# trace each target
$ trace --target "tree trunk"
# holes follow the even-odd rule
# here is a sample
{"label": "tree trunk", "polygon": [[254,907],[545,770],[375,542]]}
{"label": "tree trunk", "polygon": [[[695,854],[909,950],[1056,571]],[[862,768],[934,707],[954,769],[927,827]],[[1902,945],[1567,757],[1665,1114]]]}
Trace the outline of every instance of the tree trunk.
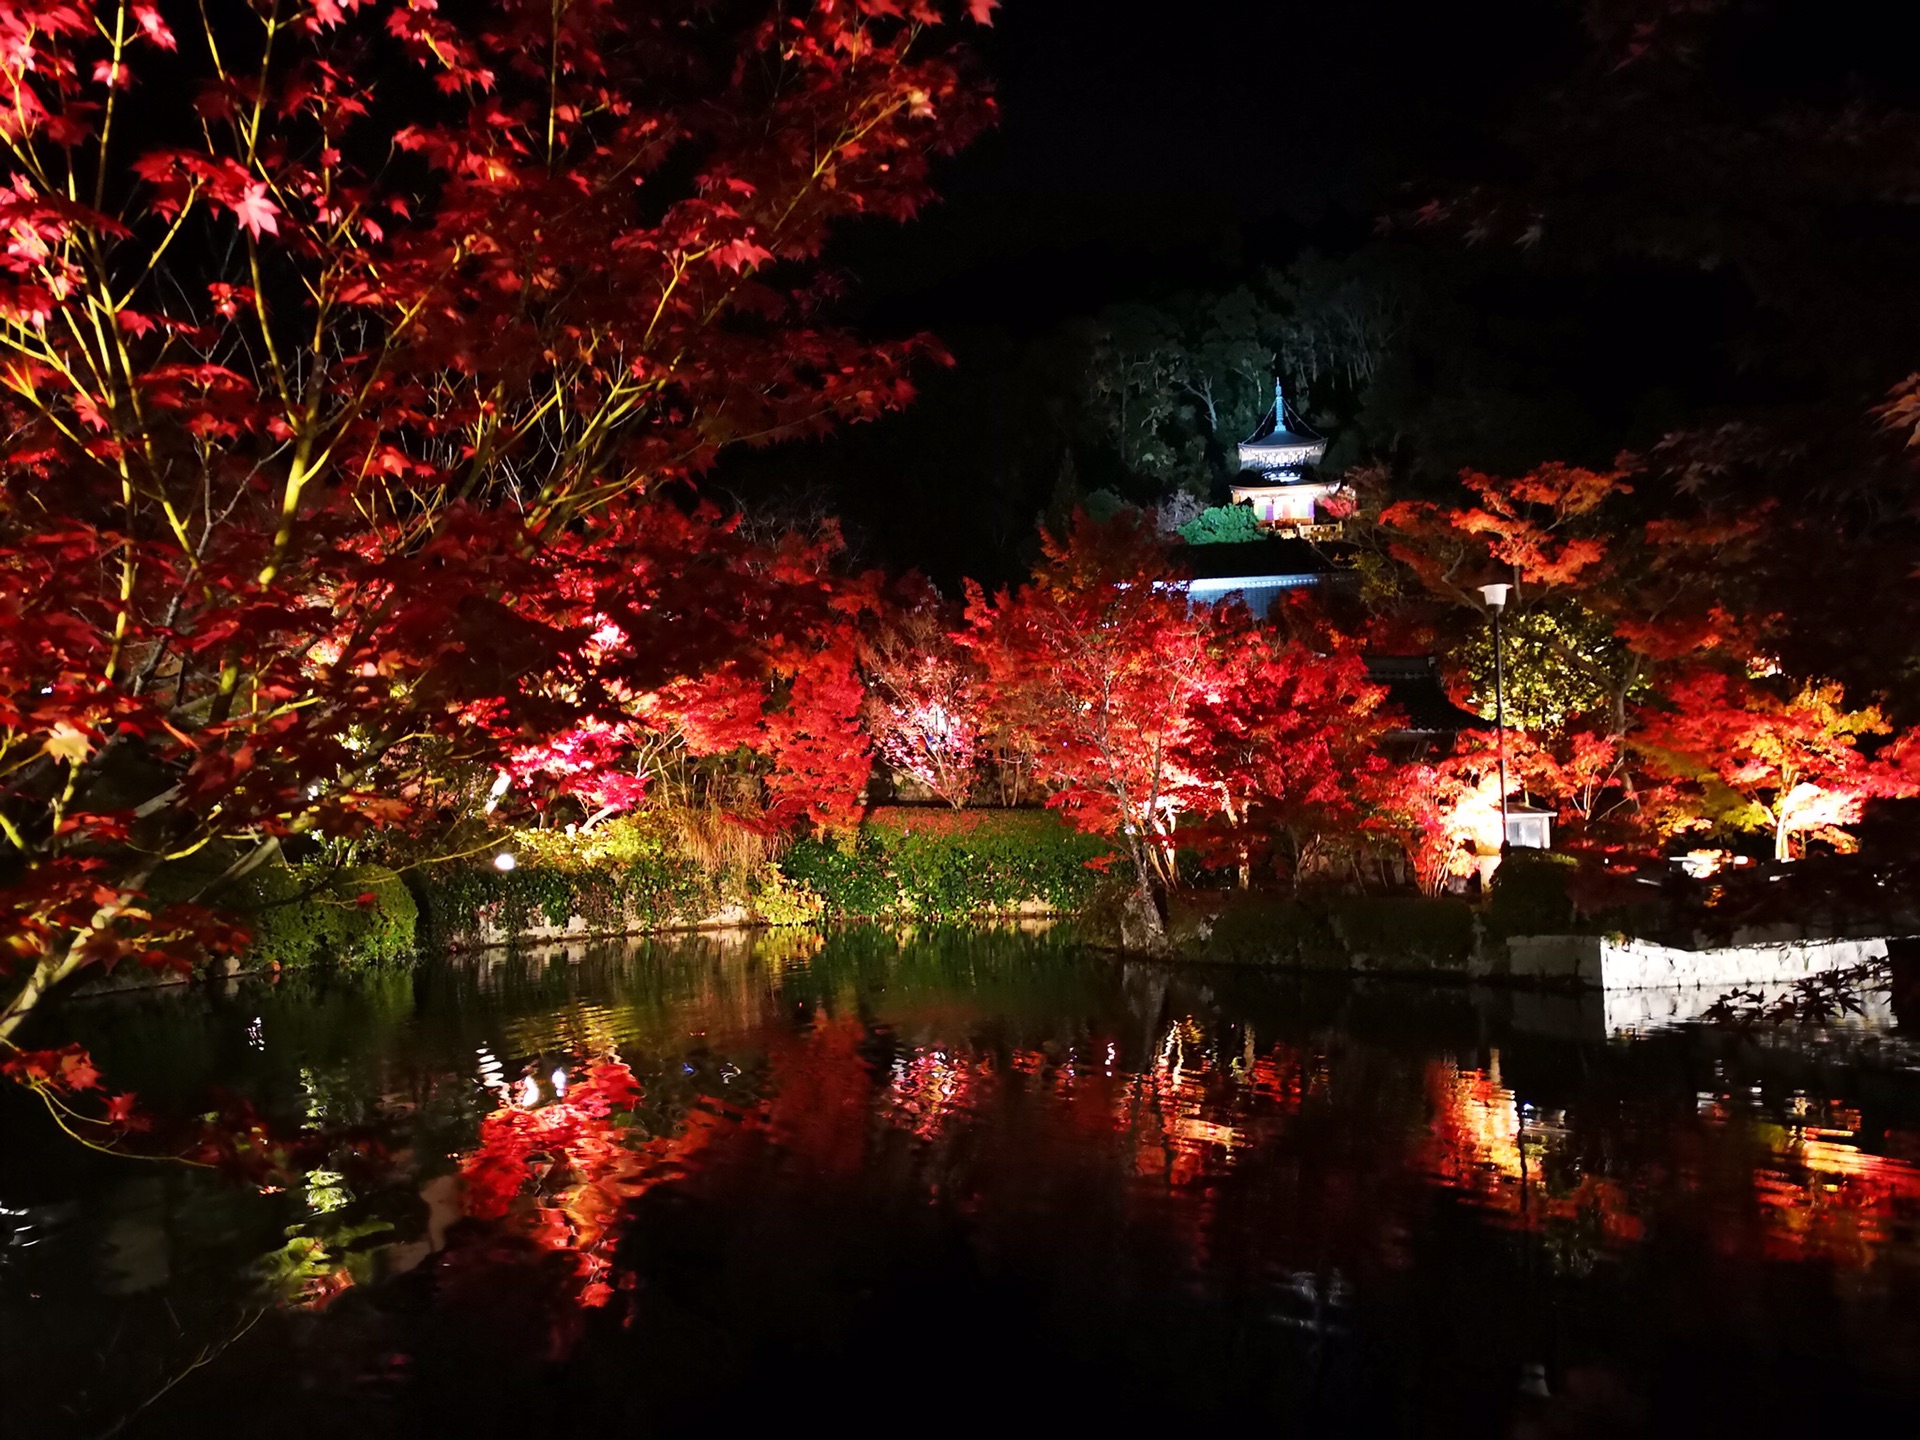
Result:
{"label": "tree trunk", "polygon": [[1152,954],[1164,953],[1167,948],[1167,932],[1158,901],[1146,883],[1143,881],[1128,893],[1119,915],[1122,948],[1126,950]]}
{"label": "tree trunk", "polygon": [[1127,838],[1129,854],[1135,869],[1135,884],[1123,900],[1119,916],[1121,944],[1125,950],[1161,954],[1168,948],[1164,906],[1161,900],[1161,882],[1153,864],[1153,859],[1137,834],[1129,834]]}
{"label": "tree trunk", "polygon": [[158,862],[146,862],[120,886],[111,899],[98,907],[84,930],[70,937],[65,947],[48,953],[41,958],[19,989],[0,1012],[0,1041],[10,1041],[14,1032],[46,997],[70,978],[87,963],[87,944],[94,937],[104,932],[138,896]]}

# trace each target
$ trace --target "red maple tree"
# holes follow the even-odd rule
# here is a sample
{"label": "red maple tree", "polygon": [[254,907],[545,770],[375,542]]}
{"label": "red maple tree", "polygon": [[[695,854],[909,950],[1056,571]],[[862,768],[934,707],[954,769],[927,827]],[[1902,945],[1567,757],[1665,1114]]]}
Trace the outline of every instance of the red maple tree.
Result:
{"label": "red maple tree", "polygon": [[885,763],[958,810],[967,803],[982,753],[982,705],[977,661],[954,639],[954,626],[938,593],[922,581],[909,580],[892,602],[883,608],[863,642],[860,662],[867,677],[868,697],[862,714]]}
{"label": "red maple tree", "polygon": [[1214,665],[1215,618],[1207,608],[1190,606],[1183,588],[1168,583],[1169,557],[1148,516],[1125,511],[1102,523],[1078,514],[1066,539],[1043,534],[1041,560],[1028,583],[991,597],[969,582],[965,642],[984,668],[983,692],[993,727],[1013,737],[1012,746],[1033,756],[1037,777],[1053,789],[1048,801],[1081,829],[1120,837],[1134,869],[1135,890],[1128,925],[1149,942],[1161,934],[1165,891],[1173,881],[1173,830],[1189,781],[1179,770],[1177,752]]}
{"label": "red maple tree", "polygon": [[1363,787],[1387,763],[1377,747],[1394,722],[1384,705],[1386,689],[1368,681],[1365,664],[1356,654],[1317,654],[1279,632],[1230,615],[1217,617],[1235,632],[1219,644],[1209,682],[1195,700],[1192,722],[1176,748],[1177,764],[1189,788],[1184,798],[1190,810],[1209,817],[1205,829],[1238,866],[1243,887],[1250,879],[1248,862],[1255,843],[1277,836],[1287,841],[1296,874],[1325,841],[1357,833],[1362,822]]}
{"label": "red maple tree", "polygon": [[1493,570],[1514,582],[1506,616],[1509,632],[1526,631],[1531,615],[1543,615],[1538,641],[1558,667],[1594,694],[1601,717],[1615,737],[1626,733],[1633,704],[1665,667],[1711,654],[1742,659],[1756,651],[1774,620],[1751,582],[1752,559],[1771,534],[1772,514],[1766,503],[1723,505],[1684,495],[1657,503],[1635,492],[1634,471],[1624,459],[1619,468],[1601,472],[1553,462],[1514,478],[1467,472],[1460,478],[1471,499],[1464,506],[1405,500],[1384,507],[1378,517],[1388,554],[1409,568],[1426,592],[1463,613],[1482,609],[1477,588]]}
{"label": "red maple tree", "polygon": [[[723,444],[805,434],[901,404],[927,340],[871,345],[826,322],[835,278],[817,263],[831,227],[844,216],[908,217],[928,196],[928,163],[987,123],[988,104],[941,41],[941,8],[928,0],[715,7],[686,0],[639,8],[592,0],[561,8],[500,0],[460,17],[400,0],[313,0],[211,20],[187,7],[100,0],[23,0],[0,13],[0,165],[0,459],[0,841],[7,849],[4,1039],[52,989],[93,964],[176,964],[240,937],[203,908],[145,898],[170,865],[212,861],[203,899],[293,835],[416,823],[555,738],[634,723],[638,698],[728,674],[733,656],[710,648],[691,669],[622,603],[639,572],[678,563],[667,506],[635,500],[701,468]],[[752,717],[793,782],[768,781],[790,812],[823,816],[860,767],[852,641],[829,629],[757,647],[739,663],[766,689]],[[616,653],[594,642],[611,618],[629,637]],[[164,85],[133,83],[166,50]]]}
{"label": "red maple tree", "polygon": [[1191,843],[1245,868],[1254,847],[1279,828],[1304,841],[1358,823],[1354,781],[1376,766],[1371,744],[1386,727],[1381,689],[1368,683],[1357,657],[1316,655],[1261,624],[1237,600],[1211,606],[1191,603],[1149,515],[1124,511],[1104,523],[1078,516],[1067,538],[1043,537],[1043,558],[1027,584],[990,598],[976,586],[969,589],[967,645],[983,666],[988,723],[1014,748],[1032,756],[1037,776],[1053,790],[1048,802],[1082,829],[1120,838],[1132,863],[1135,893],[1125,921],[1130,942],[1159,943],[1166,893],[1177,883],[1176,848]]}
{"label": "red maple tree", "polygon": [[1797,858],[1808,841],[1818,839],[1845,853],[1856,847],[1845,827],[1857,823],[1868,798],[1907,790],[1905,774],[1890,764],[1876,764],[1858,745],[1862,737],[1888,734],[1890,727],[1877,707],[1849,710],[1838,684],[1809,684],[1782,696],[1760,682],[1703,669],[1669,687],[1666,708],[1650,712],[1637,738],[1656,772],[1670,781],[1666,829],[1677,831],[1721,826],[1769,833],[1777,861]]}

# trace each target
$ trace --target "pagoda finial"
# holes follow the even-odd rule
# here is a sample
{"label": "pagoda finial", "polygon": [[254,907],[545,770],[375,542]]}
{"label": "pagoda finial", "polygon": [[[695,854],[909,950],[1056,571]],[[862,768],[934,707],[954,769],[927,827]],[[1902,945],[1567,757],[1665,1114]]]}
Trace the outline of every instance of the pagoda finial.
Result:
{"label": "pagoda finial", "polygon": [[1276,374],[1274,381],[1275,404],[1274,409],[1275,418],[1274,427],[1276,432],[1286,430],[1284,380],[1280,375]]}

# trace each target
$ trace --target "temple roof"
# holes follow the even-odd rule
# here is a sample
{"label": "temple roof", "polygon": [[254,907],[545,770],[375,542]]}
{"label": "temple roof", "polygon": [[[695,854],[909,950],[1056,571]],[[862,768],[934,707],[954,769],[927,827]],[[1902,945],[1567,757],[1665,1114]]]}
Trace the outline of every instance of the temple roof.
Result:
{"label": "temple roof", "polygon": [[1387,688],[1386,702],[1401,714],[1406,723],[1400,733],[1408,735],[1445,735],[1467,730],[1484,731],[1493,728],[1491,722],[1448,699],[1431,655],[1399,656],[1369,654],[1364,657],[1369,681]]}
{"label": "temple roof", "polygon": [[1204,581],[1238,577],[1259,577],[1323,574],[1334,569],[1321,549],[1302,539],[1264,538],[1250,541],[1179,546],[1178,559],[1195,580]]}
{"label": "temple roof", "polygon": [[1282,382],[1275,380],[1275,405],[1249,439],[1238,445],[1241,468],[1262,470],[1293,469],[1318,461],[1325,453],[1327,441],[1310,431],[1298,417],[1289,413]]}

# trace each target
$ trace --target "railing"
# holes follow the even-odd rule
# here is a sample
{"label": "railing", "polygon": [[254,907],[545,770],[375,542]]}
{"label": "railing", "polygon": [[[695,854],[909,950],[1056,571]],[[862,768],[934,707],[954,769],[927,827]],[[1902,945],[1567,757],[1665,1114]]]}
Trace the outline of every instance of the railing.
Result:
{"label": "railing", "polygon": [[1281,538],[1296,538],[1311,541],[1331,541],[1340,539],[1344,533],[1342,523],[1318,524],[1302,524],[1293,521],[1276,519],[1260,522],[1263,529],[1267,529]]}

